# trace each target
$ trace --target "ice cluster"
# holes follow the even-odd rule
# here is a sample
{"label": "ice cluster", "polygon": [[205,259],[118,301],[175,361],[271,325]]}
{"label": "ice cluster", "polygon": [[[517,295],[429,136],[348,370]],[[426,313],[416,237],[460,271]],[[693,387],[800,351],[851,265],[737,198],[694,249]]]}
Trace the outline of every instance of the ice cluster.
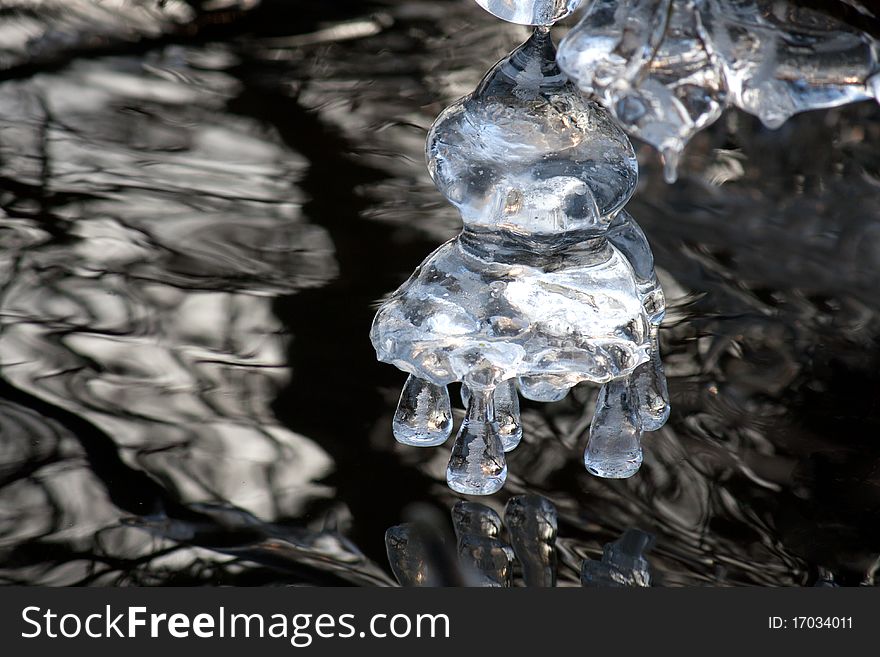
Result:
{"label": "ice cluster", "polygon": [[580,22],[560,44],[558,60],[561,67],[582,90],[598,98],[628,132],[659,149],[665,164],[667,181],[674,181],[679,156],[692,135],[716,121],[727,106],[734,105],[757,116],[767,127],[776,128],[797,112],[835,106],[874,97],[880,100],[880,41],[823,13],[782,0],[592,0]]}
{"label": "ice cluster", "polygon": [[635,189],[638,174],[633,148],[626,136],[601,106],[582,95],[557,66],[555,48],[546,28],[538,28],[528,40],[492,68],[473,93],[448,107],[432,126],[427,143],[428,168],[438,188],[460,212],[465,226],[459,236],[439,247],[379,309],[370,334],[379,359],[409,373],[392,425],[396,439],[410,446],[437,446],[452,434],[452,413],[447,384],[462,381],[466,415],[455,440],[447,471],[448,486],[461,493],[483,495],[499,491],[507,476],[505,453],[518,445],[522,436],[517,392],[534,401],[561,400],[572,386],[585,381],[602,384],[585,457],[586,468],[601,477],[630,477],[641,466],[641,433],[659,428],[668,416],[668,395],[658,351],[657,330],[666,306],[654,272],[653,258],[644,234],[623,207]]}

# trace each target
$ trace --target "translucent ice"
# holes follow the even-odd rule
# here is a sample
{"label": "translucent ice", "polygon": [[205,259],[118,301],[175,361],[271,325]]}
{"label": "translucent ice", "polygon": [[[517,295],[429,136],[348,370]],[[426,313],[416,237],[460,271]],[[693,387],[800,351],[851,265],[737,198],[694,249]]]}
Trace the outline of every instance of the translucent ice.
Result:
{"label": "translucent ice", "polygon": [[447,469],[447,484],[455,491],[466,494],[483,495],[495,493],[502,487],[507,475],[507,467],[502,444],[494,414],[491,389],[478,389],[471,392],[466,416],[456,437]]}
{"label": "translucent ice", "polygon": [[[430,173],[441,192],[460,210],[465,225],[461,235],[438,248],[379,309],[370,334],[379,359],[412,374],[401,400],[399,439],[416,445],[439,442],[443,433],[428,421],[443,405],[445,385],[461,381],[468,414],[455,441],[447,473],[450,488],[465,494],[489,494],[501,488],[507,473],[504,455],[518,444],[522,434],[514,380],[525,397],[545,402],[563,398],[570,388],[585,380],[604,384],[623,377],[629,382],[639,366],[652,375],[658,372],[651,357],[652,331],[662,318],[665,306],[653,269],[653,259],[643,234],[622,209],[638,182],[635,156],[629,140],[597,103],[586,99],[556,66],[554,45],[545,29],[538,28],[529,40],[492,68],[474,92],[443,112],[429,133],[427,152]],[[641,402],[641,392],[631,394],[633,409]],[[622,414],[605,413],[609,422]]]}
{"label": "translucent ice", "polygon": [[879,69],[880,42],[820,12],[777,0],[706,0],[699,5],[701,22],[723,68],[731,102],[757,116],[770,128],[778,127],[794,114],[806,110],[834,106],[871,98],[865,82]]}
{"label": "translucent ice", "polygon": [[876,96],[870,78],[879,71],[877,40],[817,11],[782,0],[594,0],[581,21],[562,41],[558,59],[561,67],[585,92],[596,95],[629,133],[645,140],[660,151],[666,166],[666,179],[675,180],[678,157],[692,135],[714,122],[730,102],[759,117],[768,127],[777,127],[794,113],[816,108],[828,107]]}
{"label": "translucent ice", "polygon": [[628,478],[637,472],[642,462],[641,440],[643,428],[636,394],[631,380],[626,376],[609,382],[602,386],[590,428],[588,443],[585,451],[584,460],[586,468],[595,475],[607,478]]}
{"label": "translucent ice", "polygon": [[519,388],[522,395],[526,398],[534,401],[545,402],[554,402],[559,401],[567,396],[572,384],[566,384],[565,377],[554,375],[537,375],[535,376],[524,376],[519,378]]}
{"label": "translucent ice", "polygon": [[643,554],[653,548],[654,536],[635,529],[628,529],[618,541],[605,544],[601,561],[586,559],[582,565],[581,582],[585,587],[648,587],[651,583],[650,567]]}
{"label": "translucent ice", "polygon": [[652,324],[651,331],[651,341],[650,360],[636,368],[632,376],[632,386],[638,408],[642,431],[655,431],[661,428],[668,419],[670,411],[669,397],[666,379],[660,355],[658,335],[658,327]]}
{"label": "translucent ice", "polygon": [[537,495],[520,495],[510,499],[505,510],[505,521],[516,556],[522,565],[523,579],[527,586],[553,587],[556,583],[556,564],[557,560],[555,543],[557,535],[557,516],[555,507],[547,499]]}
{"label": "translucent ice", "polygon": [[437,386],[410,374],[404,386],[393,421],[393,432],[396,439],[401,443],[414,446],[436,446],[444,443],[450,437],[452,426],[452,415],[449,395],[445,386]]}
{"label": "translucent ice", "polygon": [[582,0],[475,0],[479,5],[497,17],[506,21],[523,25],[542,26],[548,26],[570,14],[581,4]]}
{"label": "translucent ice", "polygon": [[[522,424],[521,426],[519,400],[513,378],[502,382],[495,388],[493,398],[495,416],[498,432],[505,452],[510,452],[518,446],[522,438]],[[462,400],[466,408],[469,404],[470,394],[468,386],[462,385]]]}
{"label": "translucent ice", "polygon": [[589,8],[581,23],[568,34],[560,48],[559,63],[583,90],[597,95],[629,133],[642,139],[658,149],[664,158],[667,180],[674,181],[678,156],[694,133],[715,121],[723,111],[725,100],[724,80],[703,37],[699,14],[695,9],[700,0],[597,0]]}

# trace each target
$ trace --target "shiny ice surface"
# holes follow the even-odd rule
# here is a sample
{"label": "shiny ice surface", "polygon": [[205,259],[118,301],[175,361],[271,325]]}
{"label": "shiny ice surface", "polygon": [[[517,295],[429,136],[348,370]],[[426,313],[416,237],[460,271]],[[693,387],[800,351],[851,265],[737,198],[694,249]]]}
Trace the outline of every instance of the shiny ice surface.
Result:
{"label": "shiny ice surface", "polygon": [[692,136],[718,119],[725,107],[731,103],[759,117],[768,127],[776,128],[797,112],[863,100],[874,96],[869,80],[880,68],[878,42],[872,37],[814,9],[771,0],[597,0],[590,5],[579,25],[569,32],[560,47],[559,64],[585,92],[596,94],[628,132],[659,149],[665,163],[667,182],[675,181],[678,158]]}
{"label": "shiny ice surface", "polygon": [[428,168],[439,189],[459,211],[467,227],[509,230],[519,235],[555,236],[571,231],[596,229],[626,203],[635,189],[638,173],[632,145],[610,116],[592,101],[586,100],[560,70],[555,61],[556,51],[548,32],[537,30],[530,39],[493,67],[474,92],[447,108],[434,123],[428,137]]}
{"label": "shiny ice surface", "polygon": [[[556,67],[554,46],[546,30],[536,29],[531,38],[493,67],[475,91],[442,113],[429,132],[427,151],[431,175],[441,192],[462,212],[464,232],[435,251],[398,290],[385,299],[372,324],[371,338],[379,360],[392,363],[415,379],[440,389],[451,382],[463,381],[467,418],[454,446],[446,480],[455,491],[488,495],[504,483],[493,441],[500,439],[503,451],[511,451],[523,437],[514,380],[525,398],[540,401],[560,401],[575,384],[585,381],[604,383],[629,375],[643,363],[649,363],[648,374],[658,373],[659,356],[651,362],[651,328],[662,319],[665,307],[646,237],[622,207],[630,199],[638,176],[631,144],[600,107],[585,100]],[[610,412],[594,417],[594,433],[613,432],[618,413]],[[415,435],[431,433],[425,420],[420,428],[406,429]],[[634,410],[643,398],[633,392],[630,402]],[[594,451],[604,449],[607,443],[594,440]],[[594,468],[590,470],[605,477],[609,470]]]}
{"label": "shiny ice surface", "polygon": [[577,9],[583,0],[475,0],[479,5],[500,19],[521,25],[548,26],[567,16]]}

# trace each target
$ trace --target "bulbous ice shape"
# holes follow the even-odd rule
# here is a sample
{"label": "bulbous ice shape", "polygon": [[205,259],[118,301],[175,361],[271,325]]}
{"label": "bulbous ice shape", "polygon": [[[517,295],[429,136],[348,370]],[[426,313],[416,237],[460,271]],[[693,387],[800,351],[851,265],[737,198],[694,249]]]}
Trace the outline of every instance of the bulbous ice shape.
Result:
{"label": "bulbous ice shape", "polygon": [[518,379],[520,392],[524,397],[533,401],[549,403],[559,401],[566,397],[572,385],[566,384],[566,378],[556,375],[536,375],[534,376],[523,376]]}
{"label": "bulbous ice shape", "polygon": [[632,268],[620,252],[603,239],[586,240],[547,255],[535,254],[483,234],[479,242],[466,233],[439,248],[381,307],[374,321],[371,337],[379,359],[440,386],[459,380],[470,386],[495,386],[511,378],[544,375],[561,376],[567,388],[581,381],[603,382],[628,373],[648,358],[649,322]]}
{"label": "bulbous ice shape", "polygon": [[439,189],[461,212],[466,227],[513,231],[518,235],[558,236],[573,231],[598,230],[630,199],[637,181],[637,166],[632,146],[621,130],[597,104],[584,98],[556,65],[554,44],[546,31],[536,30],[529,40],[493,67],[473,94],[459,100],[440,115],[429,133],[427,151],[429,170]]}
{"label": "bulbous ice shape", "polygon": [[498,491],[502,487],[507,476],[507,466],[501,441],[493,415],[492,389],[471,390],[471,396],[466,416],[456,437],[447,469],[447,482],[450,488],[460,493],[472,495],[488,495]]}
{"label": "bulbous ice shape", "polygon": [[500,540],[475,534],[464,534],[457,540],[457,553],[461,564],[474,579],[477,586],[488,587],[510,587],[512,572],[512,561],[510,551]]}
{"label": "bulbous ice shape", "polygon": [[605,545],[601,561],[586,559],[582,565],[581,580],[584,587],[649,587],[651,583],[650,565],[643,555],[653,547],[654,536],[636,529],[628,529],[618,540]]}
{"label": "bulbous ice shape", "polygon": [[[498,384],[494,391],[493,398],[495,417],[504,451],[509,452],[515,449],[521,441],[523,433],[520,417],[520,406],[515,384],[513,378]],[[462,400],[465,407],[469,405],[470,396],[469,387],[462,385]]]}
{"label": "bulbous ice shape", "polygon": [[[651,328],[661,320],[666,306],[653,269],[653,259],[645,236],[623,208],[637,184],[637,167],[631,144],[600,106],[584,99],[556,66],[554,47],[545,29],[537,29],[531,38],[492,68],[474,93],[456,103],[439,117],[428,138],[429,169],[440,191],[462,212],[464,231],[431,254],[405,283],[380,306],[370,333],[378,358],[412,375],[402,399],[398,435],[418,445],[440,440],[445,421],[429,432],[425,418],[439,412],[445,385],[460,381],[468,413],[454,444],[447,472],[448,486],[465,494],[490,494],[501,488],[507,473],[504,453],[517,446],[522,435],[515,379],[525,397],[555,402],[581,381],[605,383],[604,396],[647,362],[632,392],[605,405],[594,422],[594,471],[604,476],[627,476],[634,471],[634,455],[624,456],[609,434],[617,428],[634,436],[637,453],[642,419],[634,408],[640,398],[655,402],[660,379],[650,358]],[[656,424],[657,407],[651,406],[643,421]]]}
{"label": "bulbous ice shape", "polygon": [[588,442],[584,457],[585,466],[591,473],[604,478],[629,478],[637,472],[642,462],[642,451],[641,444],[642,430],[640,413],[636,396],[629,377],[611,380],[601,388],[590,428]]}
{"label": "bulbous ice shape", "polygon": [[397,441],[405,445],[430,447],[442,444],[451,436],[452,424],[452,416],[450,399],[446,386],[438,386],[410,374],[403,388],[392,425],[394,435]]}
{"label": "bulbous ice shape", "polygon": [[535,26],[549,26],[572,13],[581,4],[582,0],[475,0],[479,5],[500,19],[517,24]]}

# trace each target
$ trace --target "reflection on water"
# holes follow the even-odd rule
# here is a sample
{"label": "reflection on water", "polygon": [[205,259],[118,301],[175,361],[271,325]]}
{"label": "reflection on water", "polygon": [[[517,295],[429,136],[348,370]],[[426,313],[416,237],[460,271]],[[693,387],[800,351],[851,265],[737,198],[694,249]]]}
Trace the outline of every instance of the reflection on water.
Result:
{"label": "reflection on water", "polygon": [[[500,24],[470,1],[414,0],[410,2],[302,2],[297,15],[275,2],[264,3],[220,40],[196,30],[196,42],[175,32],[177,17],[151,23],[133,52],[86,37],[36,8],[29,31],[56,39],[4,41],[0,106],[0,573],[3,582],[62,584],[392,584],[385,543],[385,529],[400,524],[410,502],[421,502],[419,518],[448,514],[457,499],[445,486],[443,453],[397,447],[389,427],[403,376],[376,363],[367,335],[376,300],[400,283],[428,250],[455,233],[459,222],[431,185],[422,158],[425,129],[442,107],[474,85],[483,70],[522,38],[518,27]],[[602,560],[602,547],[636,526],[657,537],[649,557],[654,585],[873,584],[880,555],[879,377],[880,110],[873,104],[797,117],[774,133],[743,114],[731,114],[691,142],[679,185],[666,186],[649,153],[631,210],[650,238],[671,310],[660,334],[674,408],[668,427],[653,435],[640,475],[622,482],[588,476],[579,463],[595,391],[581,388],[560,403],[523,405],[524,436],[505,492],[485,502],[500,519],[510,496],[537,492],[556,506],[556,583],[578,585],[583,559]],[[522,576],[496,537],[471,533],[457,549],[475,563],[493,565],[492,579]],[[540,548],[539,523],[509,538]],[[61,64],[48,55],[72,49],[82,55]],[[87,22],[111,27],[119,17]]]}

